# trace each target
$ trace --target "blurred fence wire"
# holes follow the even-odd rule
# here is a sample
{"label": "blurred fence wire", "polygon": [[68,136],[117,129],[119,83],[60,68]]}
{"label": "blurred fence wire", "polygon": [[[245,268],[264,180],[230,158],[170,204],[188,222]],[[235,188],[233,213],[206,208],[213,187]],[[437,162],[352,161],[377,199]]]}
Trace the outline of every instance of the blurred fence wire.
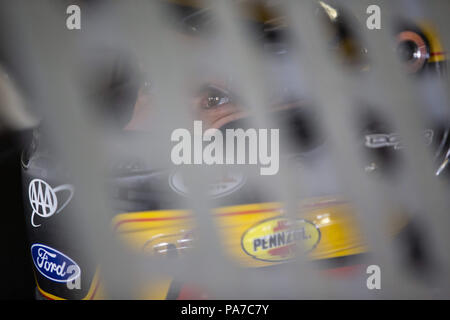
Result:
{"label": "blurred fence wire", "polygon": [[[299,170],[295,163],[284,158],[280,159],[280,172],[254,185],[255,192],[280,200],[287,217],[297,216],[299,199],[305,199],[314,194],[314,186],[319,185],[350,200],[356,209],[355,222],[362,231],[368,252],[360,263],[380,265],[382,272],[382,290],[367,290],[366,276],[342,279],[325,276],[300,250],[286,267],[263,270],[237,267],[226,254],[220,231],[211,213],[221,202],[207,194],[207,186],[220,169],[216,166],[183,166],[191,192],[182,206],[193,214],[196,227],[196,242],[190,253],[171,260],[128,252],[110,231],[111,219],[115,215],[104,187],[110,182],[105,165],[112,158],[132,155],[141,159],[149,166],[175,168],[170,161],[171,133],[175,128],[191,128],[194,118],[189,108],[191,88],[199,84],[202,73],[219,75],[238,89],[240,101],[254,117],[248,118],[252,126],[262,128],[280,128],[285,124],[265,111],[271,107],[271,92],[277,75],[267,67],[268,56],[260,46],[255,45],[253,30],[242,22],[247,6],[257,1],[196,1],[198,6],[216,17],[210,27],[218,32],[205,41],[187,41],[172,27],[180,22],[160,1],[143,0],[82,2],[82,30],[66,30],[65,4],[42,0],[37,1],[2,1],[2,10],[9,32],[3,43],[4,49],[17,60],[30,92],[30,110],[42,118],[42,128],[61,161],[65,163],[77,192],[77,218],[67,217],[67,222],[80,232],[78,247],[101,267],[102,281],[108,298],[137,298],[136,287],[168,276],[198,284],[218,299],[272,298],[276,299],[403,298],[450,298],[450,257],[448,181],[438,178],[436,162],[421,134],[431,123],[450,124],[448,107],[450,83],[447,77],[424,79],[406,74],[395,50],[392,32],[400,18],[425,20],[433,22],[445,48],[450,47],[449,4],[446,0],[370,1],[345,0],[337,1],[259,1],[267,8],[279,13],[288,27],[290,72],[301,77],[290,82],[294,92],[301,92],[315,107],[317,124],[326,140],[326,158],[333,174],[320,167],[315,171]],[[150,89],[152,97],[151,130],[157,133],[144,138],[129,139],[99,124],[96,101],[88,93],[95,70],[82,59],[95,57],[97,48],[128,53],[137,61],[142,74],[150,76]],[[362,102],[391,125],[390,129],[402,138],[401,161],[392,174],[375,176],[366,173],[367,151],[361,147]],[[337,7],[352,18],[345,22],[365,48],[363,58],[370,71],[356,72],[359,66],[343,65],[336,52],[328,50],[330,29],[316,10],[324,3],[330,11]],[[403,259],[404,243],[392,243],[390,230],[392,215],[400,206],[408,221],[414,221],[426,252],[427,268],[415,272],[411,261]],[[376,3],[381,9],[381,30],[371,30],[366,27],[367,7]],[[294,154],[296,141],[286,137],[286,148]],[[250,167],[242,167],[246,175],[258,180],[258,175]],[[161,194],[165,201],[176,203],[180,200]],[[109,57],[101,53],[95,61],[105,62]],[[428,89],[426,82],[435,85]]]}

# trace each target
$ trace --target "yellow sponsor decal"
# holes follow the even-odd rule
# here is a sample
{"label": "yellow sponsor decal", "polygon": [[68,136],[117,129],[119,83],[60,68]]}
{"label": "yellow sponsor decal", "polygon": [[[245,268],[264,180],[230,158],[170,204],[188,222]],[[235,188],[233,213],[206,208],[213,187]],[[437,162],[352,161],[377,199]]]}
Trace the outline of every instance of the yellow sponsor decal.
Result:
{"label": "yellow sponsor decal", "polygon": [[320,241],[321,236],[320,231],[314,223],[303,219],[292,221],[285,218],[276,217],[263,221],[252,227],[243,234],[241,243],[244,251],[249,255],[258,260],[277,262],[292,259],[298,251],[308,252],[315,248]]}

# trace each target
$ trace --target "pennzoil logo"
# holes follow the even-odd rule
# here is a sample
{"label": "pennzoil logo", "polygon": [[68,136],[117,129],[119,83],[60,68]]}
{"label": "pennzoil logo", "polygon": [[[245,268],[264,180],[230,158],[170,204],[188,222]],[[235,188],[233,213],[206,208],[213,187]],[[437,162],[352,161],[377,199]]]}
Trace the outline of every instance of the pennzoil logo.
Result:
{"label": "pennzoil logo", "polygon": [[314,224],[306,220],[299,220],[291,221],[285,218],[272,218],[267,220],[263,221],[252,227],[243,234],[241,242],[243,250],[249,255],[258,260],[278,262],[292,259],[299,247],[303,247],[304,252],[308,252],[315,248],[320,241],[321,236],[319,228]]}

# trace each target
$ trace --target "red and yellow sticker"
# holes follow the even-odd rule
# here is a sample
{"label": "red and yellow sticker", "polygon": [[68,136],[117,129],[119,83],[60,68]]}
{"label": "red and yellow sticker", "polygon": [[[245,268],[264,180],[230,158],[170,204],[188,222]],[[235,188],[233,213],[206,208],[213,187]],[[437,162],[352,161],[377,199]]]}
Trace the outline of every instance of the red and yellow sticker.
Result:
{"label": "red and yellow sticker", "polygon": [[293,222],[285,218],[273,218],[261,222],[246,231],[242,237],[242,248],[246,253],[256,259],[267,261],[283,261],[293,258],[297,252],[308,252],[314,249],[319,242],[321,237],[319,228],[312,222],[302,219],[297,220]]}

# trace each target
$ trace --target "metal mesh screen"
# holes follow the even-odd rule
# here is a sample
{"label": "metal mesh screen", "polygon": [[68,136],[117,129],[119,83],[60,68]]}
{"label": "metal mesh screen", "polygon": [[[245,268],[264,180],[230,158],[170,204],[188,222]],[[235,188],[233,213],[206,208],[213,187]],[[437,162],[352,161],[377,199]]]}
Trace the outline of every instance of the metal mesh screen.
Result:
{"label": "metal mesh screen", "polygon": [[[4,50],[14,63],[27,94],[26,109],[40,119],[42,135],[46,137],[56,160],[63,163],[76,191],[76,214],[66,217],[66,224],[79,234],[77,248],[101,269],[102,284],[108,298],[139,298],[139,288],[144,284],[151,286],[166,276],[197,284],[217,299],[449,298],[450,255],[448,199],[448,183],[445,172],[447,158],[446,131],[435,150],[425,143],[424,132],[432,126],[447,127],[449,81],[442,73],[409,74],[395,49],[397,23],[404,20],[432,22],[445,48],[450,46],[447,1],[224,1],[197,1],[195,14],[180,16],[171,10],[172,1],[81,1],[81,30],[66,29],[67,4],[62,1],[1,1],[3,23],[9,27],[2,40]],[[215,176],[236,167],[245,175],[254,195],[247,203],[278,201],[281,215],[293,220],[303,208],[299,203],[317,196],[328,195],[346,199],[354,209],[353,221],[365,241],[365,251],[357,264],[380,266],[382,286],[380,290],[367,290],[367,272],[350,277],[330,277],[299,248],[293,257],[276,268],[242,268],[228,255],[221,228],[213,216],[214,208],[225,206],[221,198],[212,196],[207,190]],[[127,207],[118,201],[112,202],[108,187],[111,183],[108,168],[111,162],[137,158],[146,168],[182,171],[190,194],[181,198],[169,193],[149,194],[159,205],[154,209],[163,210],[164,204],[191,212],[195,232],[194,244],[187,253],[172,259],[144,254],[127,249],[111,229],[111,221],[117,212],[145,211]],[[251,128],[280,128],[279,172],[264,177],[252,165],[174,165],[170,157],[173,146],[171,135],[176,128],[191,128],[199,116],[191,106],[193,97],[206,80],[237,93],[235,103]],[[124,57],[137,66],[138,99],[151,99],[151,110],[131,110],[134,123],[146,132],[141,135],[123,135],[123,130],[116,130],[116,108],[101,108],[121,99],[120,94],[100,101],[94,92],[103,79],[120,72],[115,56]],[[320,143],[305,151],[299,150],[296,137],[283,131],[290,118],[277,117],[272,109],[302,110],[303,105],[313,106],[311,120]],[[363,147],[367,138],[362,124],[368,119],[381,119],[389,128],[381,138],[396,154],[386,169],[376,167],[378,160],[371,161],[373,148]],[[334,34],[334,19],[343,18],[354,42],[361,47],[349,63],[338,49],[330,49]],[[381,29],[372,30],[367,27],[368,7],[373,4],[381,7]],[[391,230],[398,212],[411,229],[404,238],[393,237]],[[18,103],[9,103],[2,117],[21,109]],[[280,30],[284,32],[282,40],[265,38]],[[276,12],[271,22],[261,17],[267,12]],[[256,5],[265,7],[263,13],[252,9]],[[118,83],[116,90],[126,90]]]}

